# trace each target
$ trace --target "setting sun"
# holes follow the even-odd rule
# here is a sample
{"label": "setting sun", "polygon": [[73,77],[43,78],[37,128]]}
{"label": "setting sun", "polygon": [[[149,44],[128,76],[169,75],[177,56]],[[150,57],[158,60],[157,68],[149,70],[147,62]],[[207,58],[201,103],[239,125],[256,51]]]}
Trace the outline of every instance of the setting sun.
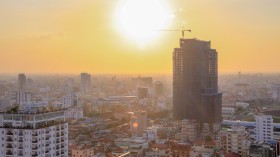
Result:
{"label": "setting sun", "polygon": [[125,34],[128,38],[136,41],[141,43],[149,41],[155,37],[157,33],[155,30],[162,29],[166,28],[168,25],[172,16],[166,3],[162,0],[124,0],[120,5],[117,12],[117,17],[116,22],[121,32]]}

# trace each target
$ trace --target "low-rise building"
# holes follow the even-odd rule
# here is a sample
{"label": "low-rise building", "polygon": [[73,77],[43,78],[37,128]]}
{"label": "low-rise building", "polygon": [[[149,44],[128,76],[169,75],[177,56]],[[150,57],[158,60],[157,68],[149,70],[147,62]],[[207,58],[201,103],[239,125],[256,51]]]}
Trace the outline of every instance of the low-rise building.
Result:
{"label": "low-rise building", "polygon": [[76,119],[83,118],[83,108],[81,107],[76,107],[74,108],[68,108],[65,112],[65,117],[69,119]]}
{"label": "low-rise building", "polygon": [[232,126],[232,128],[230,129],[220,131],[218,135],[219,144],[221,148],[222,149],[226,152],[232,152],[237,153],[244,156],[248,155],[249,151],[250,142],[249,138],[249,134],[246,130],[245,127],[236,125],[237,126]]}
{"label": "low-rise building", "polygon": [[74,146],[70,148],[71,150],[70,149],[71,153],[71,157],[92,157],[94,154],[94,148],[92,146],[88,145],[85,145],[81,146]]}

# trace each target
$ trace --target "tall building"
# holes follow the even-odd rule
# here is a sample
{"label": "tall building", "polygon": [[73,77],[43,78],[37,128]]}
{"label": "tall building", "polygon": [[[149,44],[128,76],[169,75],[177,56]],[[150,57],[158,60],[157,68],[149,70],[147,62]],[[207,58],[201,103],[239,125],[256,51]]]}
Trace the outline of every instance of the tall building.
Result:
{"label": "tall building", "polygon": [[20,90],[25,91],[26,89],[26,75],[24,74],[18,74],[18,90]]}
{"label": "tall building", "polygon": [[273,119],[271,115],[257,115],[255,116],[256,120],[256,125],[255,129],[256,141],[261,142],[269,142],[273,140],[273,134],[274,132]]}
{"label": "tall building", "polygon": [[133,135],[142,136],[143,132],[147,127],[147,112],[145,111],[139,111],[135,112],[135,113],[131,115],[130,128]]}
{"label": "tall building", "polygon": [[0,152],[0,156],[3,157],[19,156],[28,157],[34,156],[47,157],[68,157],[68,125],[65,121],[64,110],[50,111],[42,111],[40,107],[33,110],[27,109],[20,110],[19,112],[12,111],[4,113],[0,113]]}
{"label": "tall building", "polygon": [[203,41],[195,39],[180,39],[180,47],[174,49],[173,56],[173,114],[174,118],[179,120],[186,119],[190,119],[195,120],[199,122],[206,123],[218,123],[222,120],[221,116],[221,112],[222,94],[218,92],[218,80],[217,53],[215,49],[211,49],[211,45],[210,41]]}
{"label": "tall building", "polygon": [[91,75],[87,73],[81,73],[81,81],[80,90],[83,92],[89,92],[90,91],[91,83]]}
{"label": "tall building", "polygon": [[162,82],[158,81],[155,83],[155,94],[157,97],[164,96],[164,86]]}

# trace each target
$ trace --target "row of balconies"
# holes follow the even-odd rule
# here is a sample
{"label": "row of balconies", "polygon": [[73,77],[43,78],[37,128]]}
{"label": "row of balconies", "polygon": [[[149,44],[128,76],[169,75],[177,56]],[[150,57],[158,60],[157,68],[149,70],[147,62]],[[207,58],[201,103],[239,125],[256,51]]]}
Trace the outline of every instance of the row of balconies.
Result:
{"label": "row of balconies", "polygon": [[[13,148],[13,144],[7,144],[6,148],[8,149]],[[23,147],[24,146],[20,145],[19,144],[18,149],[23,149]]]}

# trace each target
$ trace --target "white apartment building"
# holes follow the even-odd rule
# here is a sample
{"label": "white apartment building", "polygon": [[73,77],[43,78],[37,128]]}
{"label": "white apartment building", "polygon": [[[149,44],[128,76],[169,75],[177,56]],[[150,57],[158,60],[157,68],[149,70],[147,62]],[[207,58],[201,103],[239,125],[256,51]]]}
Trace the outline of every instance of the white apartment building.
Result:
{"label": "white apartment building", "polygon": [[68,125],[65,121],[64,110],[51,111],[45,112],[40,112],[37,110],[29,110],[25,109],[17,112],[10,111],[5,113],[0,113],[0,157],[33,157],[37,156],[44,157],[68,157]]}
{"label": "white apartment building", "polygon": [[75,108],[68,108],[65,112],[65,118],[74,119],[84,118],[83,117],[83,108],[81,107],[77,107]]}
{"label": "white apartment building", "polygon": [[62,103],[64,108],[67,108],[75,106],[80,106],[79,97],[72,93],[67,95],[66,95],[61,98]]}
{"label": "white apartment building", "polygon": [[235,113],[235,108],[231,107],[222,107],[222,117],[225,118],[233,116]]}
{"label": "white apartment building", "polygon": [[152,126],[150,127],[149,127],[143,131],[143,137],[145,140],[154,141],[152,140],[157,141],[157,132],[159,128],[160,127]]}
{"label": "white apartment building", "polygon": [[256,137],[255,137],[258,142],[268,142],[272,140],[273,140],[273,130],[274,126],[273,123],[273,119],[271,115],[257,115],[255,116],[256,122],[255,133]]}
{"label": "white apartment building", "polygon": [[237,125],[236,125],[229,129],[220,131],[218,135],[219,143],[220,147],[226,151],[227,152],[233,152],[243,156],[247,156],[249,152],[250,141],[249,138],[249,134],[245,129],[245,127]]}
{"label": "white apartment building", "polygon": [[20,90],[19,89],[16,93],[16,104],[20,104],[24,102],[28,102],[31,101],[31,93],[29,92],[24,91]]}

